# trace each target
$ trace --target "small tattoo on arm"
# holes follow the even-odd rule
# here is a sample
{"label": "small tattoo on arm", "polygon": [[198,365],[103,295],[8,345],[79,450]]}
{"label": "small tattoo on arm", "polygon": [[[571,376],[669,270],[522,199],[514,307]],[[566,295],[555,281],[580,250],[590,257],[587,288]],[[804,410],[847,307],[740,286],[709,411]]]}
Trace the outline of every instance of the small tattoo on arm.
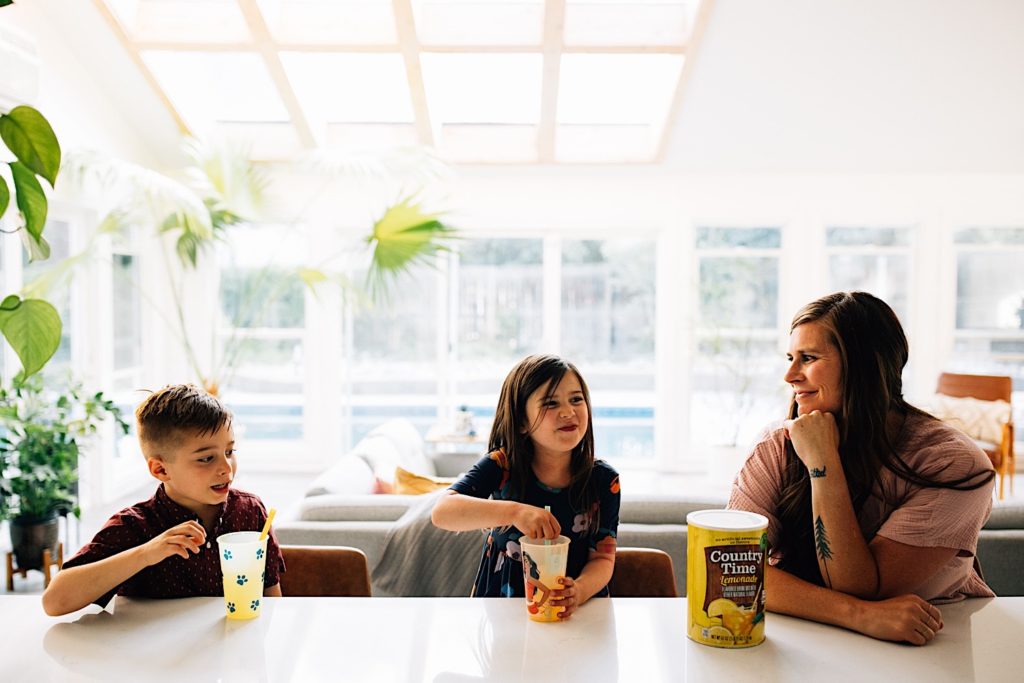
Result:
{"label": "small tattoo on arm", "polygon": [[822,520],[819,515],[815,520],[814,529],[815,543],[817,551],[821,564],[825,571],[824,579],[827,587],[831,587],[831,581],[827,567],[827,561],[832,559],[832,555],[829,544],[829,540]]}
{"label": "small tattoo on arm", "polygon": [[811,468],[809,472],[811,478],[822,478],[826,476],[826,472],[827,466],[824,466],[820,468]]}

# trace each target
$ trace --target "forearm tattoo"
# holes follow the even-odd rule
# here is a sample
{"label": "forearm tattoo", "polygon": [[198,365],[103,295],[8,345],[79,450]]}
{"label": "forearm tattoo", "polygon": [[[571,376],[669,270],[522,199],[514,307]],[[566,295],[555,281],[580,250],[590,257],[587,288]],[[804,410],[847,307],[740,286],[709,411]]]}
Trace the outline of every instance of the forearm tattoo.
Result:
{"label": "forearm tattoo", "polygon": [[809,472],[811,478],[822,478],[826,476],[826,470],[827,466],[823,466],[820,468],[811,468]]}
{"label": "forearm tattoo", "polygon": [[814,529],[815,543],[818,555],[825,572],[824,579],[827,587],[831,587],[831,581],[827,567],[827,562],[832,559],[832,555],[829,544],[829,540],[821,517],[819,516],[815,519]]}

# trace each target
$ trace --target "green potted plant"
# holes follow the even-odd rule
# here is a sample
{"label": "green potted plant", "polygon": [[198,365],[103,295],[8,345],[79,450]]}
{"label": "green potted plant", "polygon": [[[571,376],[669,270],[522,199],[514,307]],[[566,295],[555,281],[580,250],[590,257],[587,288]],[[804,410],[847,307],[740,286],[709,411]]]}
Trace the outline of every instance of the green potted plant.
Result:
{"label": "green potted plant", "polygon": [[44,389],[41,379],[36,375],[10,388],[0,388],[0,519],[9,519],[12,546],[19,569],[37,569],[42,567],[43,550],[50,549],[53,556],[57,545],[59,515],[73,514],[77,517],[80,512],[77,502],[78,484],[78,456],[83,440],[96,432],[109,415],[125,434],[129,428],[118,407],[101,392],[86,396],[80,385],[74,384],[58,391]]}

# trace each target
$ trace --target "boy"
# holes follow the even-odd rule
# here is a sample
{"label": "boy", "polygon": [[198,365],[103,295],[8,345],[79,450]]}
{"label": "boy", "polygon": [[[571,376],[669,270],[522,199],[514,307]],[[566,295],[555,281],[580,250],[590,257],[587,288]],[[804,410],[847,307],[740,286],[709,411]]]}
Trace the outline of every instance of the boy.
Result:
{"label": "boy", "polygon": [[[89,543],[65,563],[43,594],[43,608],[51,617],[71,613],[93,602],[104,607],[115,593],[132,597],[171,598],[224,595],[216,537],[227,532],[262,529],[268,513],[257,496],[230,488],[237,470],[231,414],[219,400],[193,385],[170,385],[152,394],[136,409],[137,431],[150,474],[161,482],[152,498],[115,513]],[[285,568],[273,531],[268,539],[264,596],[280,596],[279,575]]]}

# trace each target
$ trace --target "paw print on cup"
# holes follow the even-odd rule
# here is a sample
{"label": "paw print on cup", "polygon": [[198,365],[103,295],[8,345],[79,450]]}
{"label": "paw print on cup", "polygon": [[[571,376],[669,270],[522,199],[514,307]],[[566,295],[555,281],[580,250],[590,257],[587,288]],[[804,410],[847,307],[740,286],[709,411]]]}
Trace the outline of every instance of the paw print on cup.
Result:
{"label": "paw print on cup", "polygon": [[231,551],[229,550],[224,550],[223,553],[224,560],[231,560],[233,556]]}
{"label": "paw print on cup", "polygon": [[248,578],[244,575],[237,575],[236,582],[239,586],[243,586],[244,584],[248,582]]}
{"label": "paw print on cup", "polygon": [[261,547],[260,549],[257,549],[256,554],[256,558],[257,560],[262,559],[264,555],[264,552]]}
{"label": "paw print on cup", "polygon": [[230,613],[234,613],[236,611],[236,607],[234,603],[232,602],[228,602],[227,604],[227,608]]}
{"label": "paw print on cup", "polygon": [[256,611],[259,608],[260,602],[259,598],[251,601],[250,608],[252,611]]}

